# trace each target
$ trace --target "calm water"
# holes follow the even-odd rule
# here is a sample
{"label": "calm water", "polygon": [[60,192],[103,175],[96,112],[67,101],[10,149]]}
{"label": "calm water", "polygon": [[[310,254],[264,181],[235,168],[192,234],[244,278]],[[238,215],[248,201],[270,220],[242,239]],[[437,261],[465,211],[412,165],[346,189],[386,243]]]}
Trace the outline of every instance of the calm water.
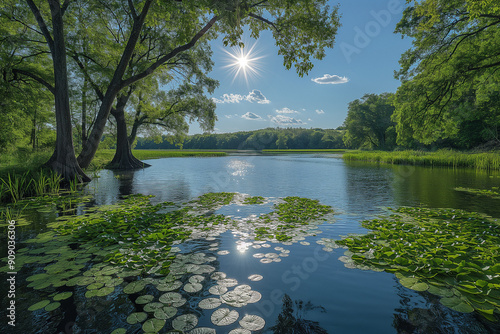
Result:
{"label": "calm water", "polygon": [[[335,209],[335,217],[320,226],[321,234],[306,237],[304,244],[283,245],[271,243],[268,249],[248,247],[244,250],[237,250],[238,236],[228,230],[211,241],[191,241],[181,247],[185,251],[191,250],[206,251],[210,243],[217,242],[220,250],[229,250],[229,255],[217,255],[216,269],[237,280],[239,284],[247,284],[263,296],[259,302],[237,309],[242,317],[246,313],[260,315],[267,322],[263,332],[273,333],[268,329],[274,325],[283,308],[282,298],[285,293],[296,303],[311,303],[308,311],[295,306],[294,313],[297,318],[315,323],[329,333],[500,333],[500,327],[472,314],[465,315],[450,310],[440,305],[437,298],[427,293],[419,293],[402,287],[392,274],[345,268],[338,258],[345,252],[341,248],[327,254],[315,241],[319,238],[339,239],[341,235],[367,232],[359,225],[362,220],[385,214],[385,207],[409,206],[448,207],[482,212],[500,218],[500,201],[477,197],[455,191],[454,187],[488,188],[500,185],[500,174],[468,170],[434,169],[405,166],[390,166],[361,163],[346,163],[337,155],[275,155],[274,156],[238,155],[215,158],[175,158],[150,160],[151,168],[133,172],[102,171],[85,191],[93,195],[98,205],[115,203],[122,195],[138,193],[154,195],[154,201],[185,202],[207,192],[235,192],[274,199],[279,197],[296,196],[317,199]],[[61,311],[56,321],[40,313],[22,328],[42,333],[71,332],[63,326],[65,321],[74,325],[74,333],[110,333],[112,329],[120,327],[130,328],[131,332],[142,332],[126,324],[125,318],[134,309],[128,299],[116,292],[99,302],[87,302],[84,298],[77,300],[68,315]],[[271,206],[244,206],[230,205],[217,212],[240,218],[269,211]],[[274,252],[273,247],[282,246],[290,252],[281,262],[265,264],[252,256],[257,253]],[[198,310],[199,326],[216,328],[218,333],[227,333],[238,325],[218,327],[211,324],[210,316],[214,310]],[[187,301],[190,308],[194,308],[201,299],[212,296],[205,288],[202,293]],[[248,279],[251,274],[263,275],[263,280],[253,282]],[[29,229],[23,229],[23,236],[29,237]]]}

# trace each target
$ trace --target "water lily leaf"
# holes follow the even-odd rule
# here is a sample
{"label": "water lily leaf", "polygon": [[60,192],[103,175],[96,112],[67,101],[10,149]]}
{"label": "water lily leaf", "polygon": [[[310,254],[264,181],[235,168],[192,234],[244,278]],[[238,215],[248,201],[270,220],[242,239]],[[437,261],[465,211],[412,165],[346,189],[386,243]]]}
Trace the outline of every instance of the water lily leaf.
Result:
{"label": "water lily leaf", "polygon": [[198,283],[188,283],[184,285],[184,290],[189,293],[194,293],[199,291],[203,288],[202,284]]}
{"label": "water lily leaf", "polygon": [[220,280],[226,278],[226,273],[222,272],[216,272],[212,273],[210,277],[214,280]]}
{"label": "water lily leaf", "polygon": [[205,278],[204,276],[200,275],[194,275],[189,278],[189,282],[192,283],[201,283]]}
{"label": "water lily leaf", "polygon": [[238,319],[239,315],[238,311],[227,309],[229,308],[221,308],[219,309],[215,310],[211,317],[211,319],[212,323],[216,325],[221,326],[229,325],[233,323]]}
{"label": "water lily leaf", "polygon": [[44,308],[46,306],[51,303],[50,302],[49,300],[44,300],[39,302],[38,302],[32,305],[28,308],[28,311],[33,311]]}
{"label": "water lily leaf", "polygon": [[454,295],[452,290],[450,288],[432,285],[430,285],[428,290],[427,290],[429,293],[443,297],[451,297]]}
{"label": "water lily leaf", "polygon": [[162,303],[158,302],[153,302],[146,304],[143,309],[146,312],[154,312],[158,309],[163,307],[164,305]]}
{"label": "water lily leaf", "polygon": [[245,315],[239,322],[240,326],[245,329],[251,330],[252,331],[256,331],[261,329],[265,326],[265,322],[264,319],[256,315]]}
{"label": "water lily leaf", "polygon": [[154,318],[148,320],[143,324],[142,329],[143,329],[145,333],[156,333],[160,331],[164,326],[166,322],[165,320]]}
{"label": "water lily leaf", "polygon": [[416,291],[425,291],[430,287],[425,283],[420,281],[416,278],[407,277],[400,279],[400,283],[405,287]]}
{"label": "water lily leaf", "polygon": [[87,287],[88,290],[95,290],[100,288],[104,286],[104,283],[98,282],[90,284]]}
{"label": "water lily leaf", "polygon": [[146,284],[146,283],[140,280],[139,281],[135,281],[130,283],[126,286],[124,287],[123,292],[127,294],[133,294],[141,291],[145,288]]}
{"label": "water lily leaf", "polygon": [[45,311],[49,312],[54,310],[58,308],[59,306],[60,308],[61,303],[59,302],[54,302],[49,304],[45,307]]}
{"label": "water lily leaf", "polygon": [[216,295],[221,295],[227,292],[228,288],[226,286],[218,285],[213,285],[209,290],[210,293]]}
{"label": "water lily leaf", "polygon": [[164,306],[166,307],[159,308],[154,311],[154,316],[155,318],[164,320],[172,318],[177,312],[177,308],[169,306]]}
{"label": "water lily leaf", "polygon": [[474,311],[474,308],[468,303],[462,299],[457,297],[452,297],[448,298],[441,298],[440,300],[441,304],[442,304],[447,307],[456,311],[464,313],[470,313]]}
{"label": "water lily leaf", "polygon": [[249,280],[254,281],[259,281],[263,279],[263,276],[262,275],[254,274],[252,276],[251,274],[248,278]]}
{"label": "water lily leaf", "polygon": [[182,295],[178,293],[174,292],[168,292],[160,296],[159,301],[162,303],[166,304],[170,304],[182,300]]}
{"label": "water lily leaf", "polygon": [[96,296],[103,297],[108,295],[112,293],[115,289],[114,287],[103,287],[103,288],[96,290]]}
{"label": "water lily leaf", "polygon": [[220,306],[221,304],[221,300],[218,298],[208,298],[201,300],[198,305],[200,308],[205,309],[214,309]]}
{"label": "water lily leaf", "polygon": [[182,282],[177,280],[176,281],[170,282],[161,283],[156,286],[157,290],[162,291],[171,291],[176,290],[182,286]]}
{"label": "water lily leaf", "polygon": [[146,320],[147,316],[148,315],[144,312],[134,312],[129,315],[126,320],[127,322],[128,323],[132,325],[135,324],[140,323]]}
{"label": "water lily leaf", "polygon": [[46,273],[40,273],[28,277],[27,279],[26,277],[26,281],[30,281],[30,282],[43,279],[46,279],[50,277],[50,275]]}
{"label": "water lily leaf", "polygon": [[73,292],[61,292],[63,293],[56,294],[53,298],[54,301],[58,301],[63,300],[70,298],[73,294]]}
{"label": "water lily leaf", "polygon": [[237,285],[238,283],[239,282],[235,279],[229,278],[224,278],[226,279],[219,280],[217,283],[220,285],[227,287],[232,287]]}
{"label": "water lily leaf", "polygon": [[189,330],[189,334],[216,334],[216,333],[215,329],[210,328],[206,327],[198,327],[200,328],[196,328],[190,331]]}
{"label": "water lily leaf", "polygon": [[237,328],[232,330],[228,333],[231,334],[251,334],[251,331],[243,328]]}
{"label": "water lily leaf", "polygon": [[152,295],[142,295],[137,298],[135,302],[138,304],[146,304],[152,302],[152,301],[154,298],[154,296]]}
{"label": "water lily leaf", "polygon": [[125,334],[127,330],[124,328],[119,328],[114,330],[110,333],[113,334]]}
{"label": "water lily leaf", "polygon": [[187,331],[192,329],[195,328],[198,323],[198,318],[193,314],[184,314],[186,315],[181,315],[173,320],[172,323],[172,327],[177,330],[182,331]]}

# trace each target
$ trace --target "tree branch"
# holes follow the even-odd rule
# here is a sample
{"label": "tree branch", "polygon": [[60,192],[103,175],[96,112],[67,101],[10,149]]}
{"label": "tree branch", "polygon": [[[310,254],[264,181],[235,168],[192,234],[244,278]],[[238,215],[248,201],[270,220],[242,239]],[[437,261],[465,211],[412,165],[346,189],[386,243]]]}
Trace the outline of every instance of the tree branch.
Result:
{"label": "tree branch", "polygon": [[135,22],[136,19],[137,21],[138,16],[134,6],[132,2],[132,0],[128,0],[129,9],[130,9],[132,16]]}
{"label": "tree branch", "polygon": [[49,83],[40,77],[30,72],[20,69],[14,69],[11,71],[15,74],[18,73],[29,77],[33,79],[38,82],[44,86],[53,94],[55,94],[55,88]]}
{"label": "tree branch", "polygon": [[177,47],[167,54],[162,57],[142,72],[135,75],[127,79],[122,81],[120,85],[120,89],[132,84],[148,76],[153,73],[156,69],[175,56],[180,53],[189,49],[194,46],[199,39],[213,26],[218,19],[215,15],[191,40],[191,41],[183,45]]}
{"label": "tree branch", "polygon": [[54,51],[54,42],[45,22],[38,8],[35,3],[31,0],[26,0],[31,10],[34,15],[39,26],[47,42],[52,54]]}

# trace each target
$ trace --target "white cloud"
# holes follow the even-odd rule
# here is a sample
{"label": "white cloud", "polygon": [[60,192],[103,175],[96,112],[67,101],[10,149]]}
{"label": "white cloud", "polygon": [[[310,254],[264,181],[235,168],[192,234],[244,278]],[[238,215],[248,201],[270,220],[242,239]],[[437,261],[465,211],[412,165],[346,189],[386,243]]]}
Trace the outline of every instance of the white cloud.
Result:
{"label": "white cloud", "polygon": [[233,117],[233,115],[224,115],[225,117],[229,119]]}
{"label": "white cloud", "polygon": [[241,118],[249,120],[262,120],[262,118],[260,116],[250,112],[249,112],[245,113],[245,114],[241,116]]}
{"label": "white cloud", "polygon": [[321,109],[321,110],[316,109],[315,112],[318,114],[324,114],[325,113],[324,110]]}
{"label": "white cloud", "polygon": [[261,104],[269,104],[270,102],[262,93],[261,91],[253,89],[248,95],[234,94],[223,94],[220,99],[212,98],[214,102],[219,104],[228,103],[240,103],[240,101],[247,101],[252,103],[255,102]]}
{"label": "white cloud", "polygon": [[298,111],[293,110],[286,107],[282,108],[281,110],[277,109],[276,112],[280,114],[287,114],[298,113]]}
{"label": "white cloud", "polygon": [[312,79],[311,80],[316,83],[321,84],[341,84],[346,83],[350,80],[346,77],[341,77],[337,75],[324,74],[323,77],[320,77]]}
{"label": "white cloud", "polygon": [[311,122],[313,120],[310,118],[308,118],[308,121]]}
{"label": "white cloud", "polygon": [[271,102],[260,92],[262,91],[256,90],[254,89],[253,91],[249,92],[250,93],[246,96],[245,97],[246,100],[250,102],[256,102],[260,104],[268,104]]}
{"label": "white cloud", "polygon": [[300,125],[307,124],[302,121],[303,120],[293,118],[288,116],[281,115],[271,116],[273,115],[268,115],[271,121],[272,122],[279,126],[287,126]]}

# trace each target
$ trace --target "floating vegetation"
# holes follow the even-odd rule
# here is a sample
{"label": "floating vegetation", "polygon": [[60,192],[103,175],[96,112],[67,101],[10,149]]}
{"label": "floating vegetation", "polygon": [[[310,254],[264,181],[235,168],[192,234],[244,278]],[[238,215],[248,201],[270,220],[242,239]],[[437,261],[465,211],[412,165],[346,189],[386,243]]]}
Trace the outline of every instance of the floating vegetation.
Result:
{"label": "floating vegetation", "polygon": [[469,188],[457,187],[453,189],[461,192],[465,192],[473,195],[489,197],[495,199],[500,199],[500,187],[493,187],[490,189],[481,189]]}
{"label": "floating vegetation", "polygon": [[478,214],[461,210],[447,209],[409,208],[404,207],[393,211],[398,214],[389,219],[376,219],[362,222],[363,227],[373,230],[370,234],[359,236],[351,236],[335,242],[339,245],[345,246],[349,249],[341,259],[345,262],[346,266],[395,273],[403,286],[418,291],[425,291],[442,297],[440,301],[444,305],[459,312],[478,312],[491,321],[495,321],[500,311],[500,226],[498,222]]}
{"label": "floating vegetation", "polygon": [[236,322],[239,317],[239,313],[237,311],[228,309],[229,308],[220,308],[213,312],[211,319],[212,323],[218,326],[224,326],[229,325],[235,322]]}
{"label": "floating vegetation", "polygon": [[[114,294],[107,299],[115,298],[118,294],[128,297],[129,302],[135,306],[135,311],[126,317],[126,322],[148,333],[154,333],[171,329],[192,333],[214,333],[212,328],[196,328],[201,310],[214,310],[211,318],[213,323],[220,326],[231,325],[239,319],[239,312],[220,306],[241,307],[260,301],[263,297],[260,293],[217,270],[217,256],[230,254],[229,250],[219,250],[221,233],[231,230],[240,239],[236,243],[238,252],[244,252],[254,245],[262,249],[271,248],[273,243],[284,239],[288,245],[299,242],[306,244],[305,237],[319,234],[318,226],[332,209],[316,201],[297,197],[288,197],[274,204],[274,212],[261,216],[253,215],[248,218],[234,220],[222,215],[212,213],[216,208],[234,202],[249,204],[262,204],[267,199],[232,193],[211,193],[204,195],[182,207],[171,210],[172,202],[167,202],[153,205],[150,201],[151,196],[135,195],[128,196],[118,203],[79,211],[80,215],[74,215],[72,211],[60,216],[46,226],[50,229],[25,242],[28,246],[18,250],[16,270],[28,264],[36,266],[37,270],[27,278],[28,287],[39,290],[43,300],[32,305],[28,310],[50,312],[60,307],[62,301],[73,298],[80,303],[82,299],[101,298]],[[264,328],[263,318],[245,315],[240,321],[241,328],[232,330],[233,333],[246,333]],[[43,210],[60,210],[62,201],[41,197],[34,200],[21,200],[17,202],[30,201],[32,208]],[[276,252],[259,253],[254,256],[267,263],[278,262],[290,252],[282,247],[275,247]],[[187,253],[181,242],[205,242],[213,250]],[[262,275],[254,274],[247,277],[251,281],[262,280]],[[75,202],[67,206],[73,209],[82,202]],[[117,328],[113,333],[123,333],[124,328]]]}
{"label": "floating vegetation", "polygon": [[250,205],[262,204],[265,203],[265,198],[261,196],[255,196],[253,197],[248,197],[244,199],[243,204]]}

